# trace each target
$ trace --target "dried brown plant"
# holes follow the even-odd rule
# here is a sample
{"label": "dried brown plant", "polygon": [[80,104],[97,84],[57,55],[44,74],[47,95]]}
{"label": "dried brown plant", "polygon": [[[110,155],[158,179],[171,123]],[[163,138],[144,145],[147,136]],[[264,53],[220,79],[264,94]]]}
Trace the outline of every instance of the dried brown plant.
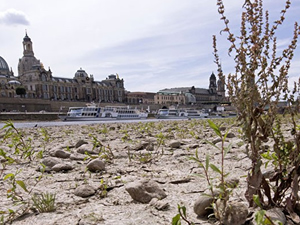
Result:
{"label": "dried brown plant", "polygon": [[[241,20],[240,35],[233,34],[229,24],[229,20],[225,14],[225,7],[222,0],[217,0],[218,11],[225,26],[221,33],[225,33],[230,44],[228,51],[229,55],[233,57],[235,67],[233,72],[227,75],[226,84],[230,100],[237,110],[238,118],[243,130],[243,135],[248,144],[247,153],[252,163],[247,179],[247,189],[245,194],[250,206],[254,206],[253,196],[259,196],[259,200],[264,208],[277,207],[282,207],[294,217],[295,221],[300,218],[295,215],[294,211],[298,198],[300,166],[300,134],[296,118],[299,111],[297,97],[300,82],[294,84],[292,91],[288,85],[288,75],[300,32],[300,27],[295,21],[293,34],[289,45],[280,53],[277,47],[276,32],[279,26],[283,25],[287,11],[291,6],[291,1],[287,0],[278,20],[271,23],[269,19],[269,12],[263,9],[263,0],[245,0]],[[285,100],[288,104],[284,113],[289,114],[292,130],[293,141],[286,141],[281,127],[282,121],[279,116],[278,103]],[[223,72],[217,48],[217,38],[213,35],[213,44],[215,60],[218,67],[219,78],[224,81],[226,76]],[[262,172],[262,166],[268,161],[275,171],[273,178],[267,179]],[[274,142],[272,152],[267,152],[263,149],[264,143],[271,140]]]}

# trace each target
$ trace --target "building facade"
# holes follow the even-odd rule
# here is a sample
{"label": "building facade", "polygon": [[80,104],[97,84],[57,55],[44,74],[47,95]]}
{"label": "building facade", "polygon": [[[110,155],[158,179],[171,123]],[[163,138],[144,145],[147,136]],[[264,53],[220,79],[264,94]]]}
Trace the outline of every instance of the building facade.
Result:
{"label": "building facade", "polygon": [[0,59],[0,68],[1,96],[10,97],[16,97],[15,91],[13,90],[8,91],[7,89],[3,90],[2,86],[16,88],[16,86],[23,86],[26,90],[25,98],[36,99],[34,98],[58,101],[81,101],[92,102],[90,101],[99,102],[125,102],[125,95],[124,80],[119,78],[118,74],[114,75],[114,74],[109,75],[105,80],[99,81],[95,81],[93,75],[89,75],[81,68],[76,71],[73,78],[54,77],[50,68],[45,69],[42,63],[35,57],[33,49],[33,44],[27,33],[23,39],[23,57],[19,59],[18,68],[18,76],[14,77],[12,70],[8,70],[8,65],[2,57]]}
{"label": "building facade", "polygon": [[135,105],[139,104],[146,104],[150,105],[154,104],[154,97],[156,93],[146,92],[128,92],[126,93],[127,99],[126,103]]}
{"label": "building facade", "polygon": [[216,76],[212,73],[209,79],[209,89],[201,88],[195,88],[194,86],[190,87],[184,87],[165,89],[161,90],[154,96],[154,100],[155,104],[168,105],[189,105],[212,104],[218,104],[225,100],[225,86],[224,82],[220,81],[217,82]]}

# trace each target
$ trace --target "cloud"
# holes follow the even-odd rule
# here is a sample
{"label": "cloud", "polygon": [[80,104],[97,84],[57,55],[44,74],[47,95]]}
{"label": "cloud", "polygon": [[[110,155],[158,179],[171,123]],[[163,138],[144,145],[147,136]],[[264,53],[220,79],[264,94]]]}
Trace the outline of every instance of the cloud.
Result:
{"label": "cloud", "polygon": [[15,26],[18,25],[29,25],[29,21],[24,13],[20,11],[18,11],[14,9],[9,9],[3,12],[0,12],[0,23],[10,26],[11,25]]}

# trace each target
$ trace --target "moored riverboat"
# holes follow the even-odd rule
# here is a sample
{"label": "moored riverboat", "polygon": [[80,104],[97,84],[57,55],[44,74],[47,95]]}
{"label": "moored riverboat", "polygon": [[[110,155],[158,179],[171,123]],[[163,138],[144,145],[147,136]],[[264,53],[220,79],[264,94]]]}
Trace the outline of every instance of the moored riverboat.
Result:
{"label": "moored riverboat", "polygon": [[184,109],[183,112],[184,110],[184,115],[188,118],[193,119],[202,118],[206,118],[210,115],[209,114],[202,111],[201,111],[194,109]]}
{"label": "moored riverboat", "polygon": [[115,107],[115,111],[117,114],[117,119],[122,120],[128,120],[133,119],[131,120],[138,119],[146,119],[148,117],[148,113],[146,112],[141,112],[140,110],[132,108],[126,107]]}
{"label": "moored riverboat", "polygon": [[128,120],[141,119],[145,119],[148,117],[148,113],[139,111],[140,110],[129,108],[130,107],[118,106],[111,106],[99,107],[92,105],[93,106],[81,107],[70,107],[67,113],[67,115],[59,115],[59,118],[64,121],[91,121],[114,120]]}
{"label": "moored riverboat", "polygon": [[175,109],[159,109],[156,115],[156,118],[159,119],[179,119],[179,118],[183,119],[187,119],[187,117],[184,111],[183,110]]}
{"label": "moored riverboat", "polygon": [[109,120],[116,119],[118,115],[115,111],[111,110],[105,110],[104,108],[93,106],[88,106],[86,107],[70,107],[67,113],[67,115],[59,115],[59,118],[64,121],[90,121],[105,120]]}

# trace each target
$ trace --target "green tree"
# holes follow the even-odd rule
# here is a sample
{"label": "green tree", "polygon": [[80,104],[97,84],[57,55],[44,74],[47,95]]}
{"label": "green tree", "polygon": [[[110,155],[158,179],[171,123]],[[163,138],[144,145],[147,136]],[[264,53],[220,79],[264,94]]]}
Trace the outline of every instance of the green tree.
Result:
{"label": "green tree", "polygon": [[26,95],[26,89],[24,87],[20,86],[21,87],[17,87],[16,90],[16,94],[21,96],[21,97]]}

